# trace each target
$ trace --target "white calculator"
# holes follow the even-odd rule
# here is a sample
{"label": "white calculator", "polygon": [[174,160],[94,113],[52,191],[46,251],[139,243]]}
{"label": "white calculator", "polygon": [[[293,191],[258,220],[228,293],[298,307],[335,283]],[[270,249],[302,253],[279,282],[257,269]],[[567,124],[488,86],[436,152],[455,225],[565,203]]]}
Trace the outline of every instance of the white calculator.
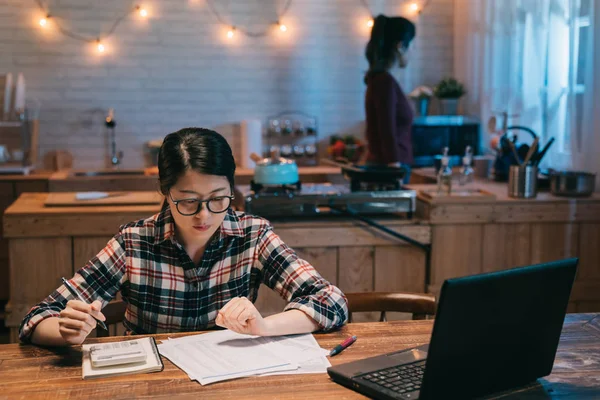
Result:
{"label": "white calculator", "polygon": [[147,357],[146,352],[140,342],[136,340],[132,340],[128,341],[116,342],[95,345],[90,348],[90,356],[92,367],[103,367],[126,364],[145,362]]}

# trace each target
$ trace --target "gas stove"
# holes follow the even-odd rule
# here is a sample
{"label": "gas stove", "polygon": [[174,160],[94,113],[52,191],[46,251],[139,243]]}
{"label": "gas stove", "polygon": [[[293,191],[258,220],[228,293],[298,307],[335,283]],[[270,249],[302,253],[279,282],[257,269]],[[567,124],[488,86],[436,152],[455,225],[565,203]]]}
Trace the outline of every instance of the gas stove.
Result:
{"label": "gas stove", "polygon": [[351,191],[349,185],[339,184],[318,183],[314,184],[302,184],[300,190],[288,187],[278,189],[271,187],[266,190],[254,191],[248,186],[239,186],[238,190],[244,195],[246,212],[267,218],[282,217],[313,217],[323,215],[342,215],[345,211],[361,215],[372,215],[393,214],[405,218],[411,218],[416,206],[416,191],[402,188],[391,190],[373,190]]}

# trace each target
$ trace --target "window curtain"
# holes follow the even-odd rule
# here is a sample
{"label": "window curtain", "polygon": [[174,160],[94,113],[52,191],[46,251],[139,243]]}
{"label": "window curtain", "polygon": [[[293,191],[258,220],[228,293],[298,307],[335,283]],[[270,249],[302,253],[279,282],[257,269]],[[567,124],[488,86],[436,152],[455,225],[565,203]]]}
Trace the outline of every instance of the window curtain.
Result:
{"label": "window curtain", "polygon": [[[593,0],[455,0],[455,76],[466,83],[469,91],[465,105],[468,112],[482,118],[484,145],[488,143],[487,122],[490,117],[505,112],[509,115],[508,125],[522,125],[532,129],[540,136],[542,146],[553,136],[556,140],[542,165],[560,169],[581,168],[585,163],[585,143],[592,134],[589,123],[593,118],[591,93],[592,89],[593,19]],[[519,139],[525,142],[532,142],[526,133],[519,133]]]}

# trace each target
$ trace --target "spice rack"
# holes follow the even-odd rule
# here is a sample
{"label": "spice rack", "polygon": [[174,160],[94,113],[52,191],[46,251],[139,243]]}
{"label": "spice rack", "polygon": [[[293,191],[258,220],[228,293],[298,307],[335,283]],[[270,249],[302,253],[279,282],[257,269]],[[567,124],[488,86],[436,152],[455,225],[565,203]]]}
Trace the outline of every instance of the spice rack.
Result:
{"label": "spice rack", "polygon": [[291,111],[281,113],[267,118],[265,140],[266,145],[265,150],[266,156],[276,149],[280,154],[283,157],[295,160],[299,166],[313,166],[318,164],[317,131],[317,117],[298,112]]}

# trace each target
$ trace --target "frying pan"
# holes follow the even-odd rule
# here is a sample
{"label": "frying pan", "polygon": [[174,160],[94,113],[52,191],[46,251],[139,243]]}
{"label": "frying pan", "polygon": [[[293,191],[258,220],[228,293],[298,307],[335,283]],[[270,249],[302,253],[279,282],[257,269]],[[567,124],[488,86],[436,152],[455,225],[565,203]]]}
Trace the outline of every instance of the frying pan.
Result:
{"label": "frying pan", "polygon": [[364,182],[383,183],[394,182],[403,179],[406,174],[406,169],[403,167],[359,165],[355,165],[344,159],[338,158],[335,160],[325,159],[321,159],[322,163],[339,167],[341,168],[343,173],[351,180],[359,180]]}

